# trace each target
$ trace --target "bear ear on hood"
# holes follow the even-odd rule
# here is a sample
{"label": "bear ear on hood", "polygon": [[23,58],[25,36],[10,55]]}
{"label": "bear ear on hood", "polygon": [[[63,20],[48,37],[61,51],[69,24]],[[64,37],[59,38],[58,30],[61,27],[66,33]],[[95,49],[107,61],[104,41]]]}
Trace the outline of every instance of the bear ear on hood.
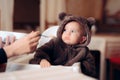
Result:
{"label": "bear ear on hood", "polygon": [[71,16],[72,16],[72,14],[68,14],[64,12],[61,12],[58,17],[60,21],[63,21],[66,17]]}
{"label": "bear ear on hood", "polygon": [[88,18],[87,19],[87,24],[89,28],[90,30],[93,24],[94,26],[96,22],[95,19],[96,18],[90,17]]}
{"label": "bear ear on hood", "polygon": [[65,16],[66,16],[68,15],[64,12],[61,12],[58,17],[59,17],[60,22],[61,21],[64,20]]}

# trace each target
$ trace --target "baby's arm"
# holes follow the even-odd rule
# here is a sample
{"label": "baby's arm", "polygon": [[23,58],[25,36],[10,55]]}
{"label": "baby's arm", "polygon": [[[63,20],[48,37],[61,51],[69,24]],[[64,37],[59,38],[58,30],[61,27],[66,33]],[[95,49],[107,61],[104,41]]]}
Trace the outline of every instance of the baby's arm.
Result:
{"label": "baby's arm", "polygon": [[49,61],[45,59],[42,59],[40,62],[41,69],[42,68],[50,67],[51,65]]}
{"label": "baby's arm", "polygon": [[31,64],[40,64],[41,60],[44,59],[45,59],[51,63],[51,55],[53,55],[53,50],[54,44],[52,39],[51,41],[50,41],[37,49],[35,54],[33,58],[28,62]]}

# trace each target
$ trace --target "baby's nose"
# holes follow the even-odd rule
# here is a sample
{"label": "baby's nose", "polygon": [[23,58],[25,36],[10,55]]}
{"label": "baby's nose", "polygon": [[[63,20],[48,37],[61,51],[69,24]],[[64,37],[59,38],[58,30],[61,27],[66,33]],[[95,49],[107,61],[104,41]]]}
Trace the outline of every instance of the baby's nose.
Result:
{"label": "baby's nose", "polygon": [[69,35],[72,33],[69,31],[67,31],[66,34]]}

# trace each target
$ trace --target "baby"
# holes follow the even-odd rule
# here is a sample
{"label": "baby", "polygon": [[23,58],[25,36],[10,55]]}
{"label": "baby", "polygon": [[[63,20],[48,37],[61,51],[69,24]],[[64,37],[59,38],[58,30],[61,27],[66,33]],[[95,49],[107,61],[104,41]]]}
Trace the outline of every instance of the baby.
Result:
{"label": "baby", "polygon": [[81,17],[77,17],[70,14],[62,13],[60,13],[59,16],[60,21],[61,21],[59,26],[60,26],[57,32],[57,37],[50,40],[49,42],[38,48],[35,54],[33,59],[31,59],[29,63],[34,64],[38,64],[42,67],[48,67],[52,65],[59,65],[70,66],[77,62],[81,62],[81,67],[83,72],[90,75],[94,76],[95,74],[95,62],[94,58],[90,52],[87,46],[89,43],[91,38],[90,29],[90,28],[95,21],[92,19],[88,19]]}

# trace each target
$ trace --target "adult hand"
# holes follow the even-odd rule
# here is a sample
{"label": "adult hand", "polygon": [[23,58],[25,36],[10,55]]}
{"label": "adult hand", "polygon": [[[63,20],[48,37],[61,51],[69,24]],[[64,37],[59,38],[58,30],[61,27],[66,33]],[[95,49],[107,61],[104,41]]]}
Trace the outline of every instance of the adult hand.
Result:
{"label": "adult hand", "polygon": [[10,57],[16,55],[21,55],[26,53],[30,53],[34,51],[35,51],[36,48],[38,44],[38,42],[40,38],[39,34],[41,33],[38,31],[34,32],[32,31],[31,33],[24,37],[20,39],[15,41],[15,42],[10,45],[3,47],[8,57]]}

